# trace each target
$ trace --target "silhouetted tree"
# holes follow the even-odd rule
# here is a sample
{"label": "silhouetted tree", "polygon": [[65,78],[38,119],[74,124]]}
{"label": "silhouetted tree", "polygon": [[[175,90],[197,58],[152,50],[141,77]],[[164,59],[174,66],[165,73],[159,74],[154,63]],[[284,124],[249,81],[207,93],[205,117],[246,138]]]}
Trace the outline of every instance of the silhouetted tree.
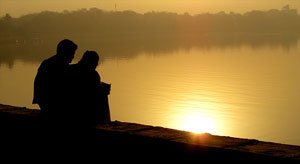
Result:
{"label": "silhouetted tree", "polygon": [[292,9],[287,5],[280,10],[276,9],[265,11],[254,10],[243,14],[233,13],[226,13],[222,11],[214,14],[208,13],[199,14],[193,16],[187,13],[181,14],[166,12],[150,12],[143,14],[137,13],[133,11],[106,11],[95,8],[72,11],[55,12],[45,11],[34,14],[30,14],[17,18],[13,18],[7,13],[0,21],[0,34],[13,33],[22,36],[24,35],[31,36],[35,34],[46,35],[72,35],[76,34],[92,36],[97,36],[105,38],[120,38],[125,37],[142,38],[153,38],[157,37],[170,38],[176,36],[184,36],[188,35],[193,36],[201,35],[209,33],[230,33],[234,32],[243,33],[284,33],[289,32],[298,33],[300,30],[300,18],[296,9]]}

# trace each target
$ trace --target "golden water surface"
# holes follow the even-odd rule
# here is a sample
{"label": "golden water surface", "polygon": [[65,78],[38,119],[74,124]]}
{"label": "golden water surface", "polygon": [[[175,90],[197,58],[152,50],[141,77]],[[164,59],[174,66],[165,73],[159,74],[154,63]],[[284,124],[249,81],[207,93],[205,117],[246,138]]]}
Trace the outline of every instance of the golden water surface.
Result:
{"label": "golden water surface", "polygon": [[[112,84],[112,89],[110,97],[110,103],[112,120],[126,121],[172,128],[200,133],[206,132],[210,134],[259,139],[261,140],[300,145],[300,131],[298,127],[300,123],[300,46],[298,42],[295,47],[289,48],[282,46],[265,46],[257,48],[246,45],[231,47],[190,48],[171,51],[153,53],[149,52],[140,52],[137,56],[129,58],[106,58],[97,69],[104,81]],[[32,62],[16,60],[13,65],[0,64],[0,103],[35,108],[39,107],[31,104],[33,89],[33,80],[40,62]]]}

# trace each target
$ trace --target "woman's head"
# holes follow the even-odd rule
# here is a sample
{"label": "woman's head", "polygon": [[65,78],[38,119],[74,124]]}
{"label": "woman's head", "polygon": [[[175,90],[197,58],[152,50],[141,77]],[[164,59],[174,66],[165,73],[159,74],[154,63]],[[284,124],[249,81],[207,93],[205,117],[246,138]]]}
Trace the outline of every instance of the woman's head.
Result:
{"label": "woman's head", "polygon": [[99,55],[94,51],[86,51],[83,55],[83,56],[79,62],[79,64],[80,64],[91,69],[96,69],[96,68],[98,65],[99,59]]}

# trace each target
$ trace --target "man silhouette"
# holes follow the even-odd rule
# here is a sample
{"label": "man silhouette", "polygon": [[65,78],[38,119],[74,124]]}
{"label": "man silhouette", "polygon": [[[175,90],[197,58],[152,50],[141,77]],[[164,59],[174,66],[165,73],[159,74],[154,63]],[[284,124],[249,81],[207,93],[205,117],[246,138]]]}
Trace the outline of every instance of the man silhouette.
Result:
{"label": "man silhouette", "polygon": [[77,45],[73,42],[67,39],[63,39],[65,40],[60,41],[57,47],[57,54],[43,61],[38,69],[37,75],[36,75],[34,83],[34,91],[33,104],[37,104],[40,106],[41,112],[44,116],[51,117],[58,117],[63,115],[66,105],[64,102],[65,97],[64,88],[68,85],[66,82],[65,75],[70,63],[74,57],[75,52],[77,49]]}

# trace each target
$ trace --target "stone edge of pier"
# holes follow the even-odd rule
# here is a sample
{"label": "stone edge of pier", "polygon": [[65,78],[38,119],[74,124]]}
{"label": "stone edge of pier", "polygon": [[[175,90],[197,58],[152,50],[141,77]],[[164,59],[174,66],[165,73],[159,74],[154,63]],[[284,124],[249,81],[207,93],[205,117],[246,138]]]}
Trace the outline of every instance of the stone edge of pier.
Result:
{"label": "stone edge of pier", "polygon": [[[213,135],[207,133],[199,134],[167,128],[126,122],[115,121],[105,124],[100,124],[94,127],[94,137],[99,137],[99,140],[105,140],[105,142],[99,142],[99,144],[106,144],[118,151],[114,151],[115,153],[119,152],[121,154],[140,153],[153,154],[165,156],[171,155],[175,158],[180,156],[184,157],[205,159],[234,160],[250,160],[254,161],[269,160],[276,162],[281,160],[291,162],[300,162],[300,146],[261,141],[254,139],[247,139]],[[28,135],[25,128],[32,128],[28,126],[34,126],[42,121],[39,110],[0,104],[0,114],[1,130],[6,129],[6,133],[13,131],[24,131],[24,133],[18,133],[18,137],[22,138],[21,134]],[[28,131],[30,134],[32,131]],[[18,127],[23,127],[19,129]]]}

